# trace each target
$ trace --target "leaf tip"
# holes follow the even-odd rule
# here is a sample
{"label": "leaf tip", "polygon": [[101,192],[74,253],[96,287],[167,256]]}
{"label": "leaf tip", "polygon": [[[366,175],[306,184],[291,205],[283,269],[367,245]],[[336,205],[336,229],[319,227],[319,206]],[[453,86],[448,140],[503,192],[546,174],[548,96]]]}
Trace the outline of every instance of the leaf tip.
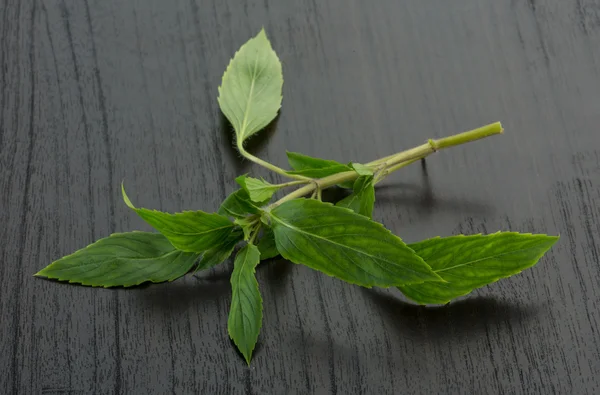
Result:
{"label": "leaf tip", "polygon": [[122,182],[121,185],[122,196],[125,203],[128,207],[135,210],[135,206],[132,203],[125,191],[124,184],[124,182]]}
{"label": "leaf tip", "polygon": [[263,25],[255,37],[258,38],[259,38],[266,40],[270,45],[270,42],[267,35],[264,25]]}
{"label": "leaf tip", "polygon": [[265,46],[271,50],[272,50],[272,46],[265,29],[263,25],[260,30],[252,40],[261,41],[262,41]]}
{"label": "leaf tip", "polygon": [[431,279],[427,279],[421,282],[421,284],[428,282],[440,283],[442,284],[447,283],[445,284],[449,283],[448,281],[443,278],[438,274],[431,269],[431,274],[435,275],[435,278],[434,276],[430,276],[432,277]]}
{"label": "leaf tip", "polygon": [[549,249],[557,243],[560,239],[560,235],[555,235],[557,236],[547,236],[548,240],[549,240],[549,244],[548,249]]}
{"label": "leaf tip", "polygon": [[246,186],[245,183],[247,177],[247,173],[240,175],[235,178],[234,181],[243,188],[245,189]]}
{"label": "leaf tip", "polygon": [[539,235],[547,247],[546,250],[547,251],[560,239],[560,235],[553,236],[551,235],[547,235],[543,234],[545,235]]}
{"label": "leaf tip", "polygon": [[49,275],[47,271],[51,267],[54,262],[53,262],[37,272],[33,275],[34,277],[43,278],[55,278],[50,275]]}
{"label": "leaf tip", "polygon": [[242,355],[248,366],[249,366],[251,361],[254,348],[255,344],[251,347],[242,347],[242,345],[238,343],[234,334],[231,330],[232,329],[228,327],[228,331],[230,339],[232,340],[238,350]]}

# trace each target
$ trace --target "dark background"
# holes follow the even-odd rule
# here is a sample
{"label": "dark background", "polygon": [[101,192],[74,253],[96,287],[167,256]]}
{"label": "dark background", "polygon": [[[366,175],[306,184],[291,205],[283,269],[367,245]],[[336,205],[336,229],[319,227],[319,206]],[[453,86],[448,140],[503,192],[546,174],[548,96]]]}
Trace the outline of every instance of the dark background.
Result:
{"label": "dark background", "polygon": [[[599,389],[600,171],[600,4],[595,0],[393,0],[368,2],[357,0],[302,1],[164,0],[0,0],[0,393],[45,394],[130,393],[340,393],[490,393],[593,394]],[[427,176],[417,164],[389,178],[378,192],[375,217],[410,243],[431,236],[508,230],[562,235],[560,242],[533,269],[485,288],[445,307],[424,308],[406,304],[396,291],[358,288],[282,260],[264,264],[257,271],[264,302],[264,323],[252,365],[248,368],[228,338],[226,324],[230,299],[229,264],[221,270],[150,287],[112,290],[86,288],[34,278],[33,274],[56,259],[113,232],[148,228],[120,201],[119,184],[124,178],[131,198],[141,206],[172,211],[187,209],[216,210],[222,199],[235,188],[233,177],[244,172],[278,179],[238,158],[216,102],[219,81],[233,52],[264,25],[282,62],[285,77],[283,107],[277,125],[251,141],[251,152],[284,167],[286,149],[343,161],[367,161],[417,145],[430,137],[441,137],[502,120],[507,134],[435,154],[427,160]]]}

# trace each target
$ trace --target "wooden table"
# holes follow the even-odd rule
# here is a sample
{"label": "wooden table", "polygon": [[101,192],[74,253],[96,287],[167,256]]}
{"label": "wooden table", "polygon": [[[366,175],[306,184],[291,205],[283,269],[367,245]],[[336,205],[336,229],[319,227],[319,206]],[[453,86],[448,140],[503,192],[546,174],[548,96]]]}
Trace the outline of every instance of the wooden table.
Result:
{"label": "wooden table", "polygon": [[[597,0],[392,0],[368,2],[356,0],[307,1],[160,0],[0,0],[0,394],[176,393],[244,394],[385,394],[591,394],[600,392],[599,326],[600,231],[600,6]],[[192,209],[215,211],[222,199],[236,188],[232,177],[248,172],[275,180],[269,173],[239,158],[217,103],[217,88],[230,56],[264,25],[284,66],[284,105],[276,124],[251,141],[250,152],[285,167],[285,149],[342,161],[366,161],[422,143],[425,139],[449,135],[501,120],[507,134],[442,152],[391,177],[378,191],[375,218],[409,242],[438,235],[506,230],[558,234],[563,237],[537,267],[443,307],[425,308],[409,304],[393,290],[371,290],[353,286],[282,260],[261,264],[257,273],[264,301],[264,323],[253,362],[248,368],[227,336],[226,324],[230,298],[229,263],[221,269],[166,284],[114,290],[96,289],[36,279],[32,275],[54,260],[113,232],[149,228],[120,201],[119,183],[125,179],[131,198],[142,206],[169,211]]]}

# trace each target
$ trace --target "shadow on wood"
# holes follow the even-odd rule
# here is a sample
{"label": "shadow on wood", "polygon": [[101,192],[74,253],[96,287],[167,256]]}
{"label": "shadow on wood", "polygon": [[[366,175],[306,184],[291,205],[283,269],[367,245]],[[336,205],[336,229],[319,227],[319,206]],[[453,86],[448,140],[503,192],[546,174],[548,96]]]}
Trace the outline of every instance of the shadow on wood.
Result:
{"label": "shadow on wood", "polygon": [[470,336],[486,332],[490,325],[499,325],[525,321],[531,319],[537,314],[541,307],[533,305],[528,305],[526,301],[515,304],[490,297],[470,297],[442,306],[421,306],[406,302],[392,295],[383,293],[379,290],[370,290],[364,289],[364,293],[379,305],[382,316],[392,324],[402,335],[425,340],[433,338],[445,338]]}
{"label": "shadow on wood", "polygon": [[[411,206],[417,209],[420,214],[428,215],[432,214],[436,211],[444,211],[468,213],[483,215],[488,215],[494,212],[493,207],[483,202],[479,202],[461,199],[445,198],[436,197],[433,191],[425,160],[421,160],[421,166],[422,170],[421,177],[421,186],[409,183],[401,183],[386,184],[376,187],[376,204],[384,204],[391,203],[406,206]],[[411,190],[416,193],[406,193],[403,191],[398,192],[398,188],[405,190]]]}
{"label": "shadow on wood", "polygon": [[216,301],[228,301],[231,293],[231,288],[229,278],[210,282],[204,281],[186,281],[178,280],[172,283],[168,283],[154,286],[151,290],[144,290],[138,293],[136,299],[139,303],[152,308],[173,312],[174,314],[186,311],[192,306],[201,303]]}

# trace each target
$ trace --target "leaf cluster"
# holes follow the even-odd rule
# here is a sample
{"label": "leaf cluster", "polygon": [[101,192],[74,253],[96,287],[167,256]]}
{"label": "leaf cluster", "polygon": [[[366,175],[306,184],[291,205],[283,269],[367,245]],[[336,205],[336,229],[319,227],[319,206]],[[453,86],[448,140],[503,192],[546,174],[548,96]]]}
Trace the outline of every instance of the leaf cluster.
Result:
{"label": "leaf cluster", "polygon": [[[278,184],[244,175],[235,178],[240,187],[223,201],[217,213],[194,211],[170,213],[136,207],[122,188],[122,196],[126,204],[159,233],[135,232],[113,234],[54,262],[39,272],[38,276],[98,287],[132,286],[147,282],[172,281],[193,270],[207,270],[226,261],[235,254],[231,279],[232,296],[227,331],[249,364],[262,324],[262,299],[254,271],[260,262],[280,255],[293,263],[303,265],[343,281],[365,287],[395,287],[417,304],[443,304],[483,286],[518,273],[534,265],[556,241],[557,237],[509,232],[482,235],[439,237],[409,245],[372,218],[375,201],[375,185],[391,172],[419,158],[416,151],[375,161],[368,164],[344,163],[312,157],[294,152],[287,152],[290,170],[284,170],[249,154],[244,149],[244,142],[270,123],[281,107],[283,78],[281,63],[262,29],[259,34],[243,45],[231,60],[222,78],[218,100],[219,106],[235,130],[237,148],[243,156],[294,181]],[[335,185],[349,189],[349,195],[335,204],[321,202],[321,190]],[[272,197],[282,189],[293,186],[301,188],[274,202]],[[435,151],[438,147],[431,144],[422,148]],[[464,142],[464,135],[458,135],[457,144]]]}

